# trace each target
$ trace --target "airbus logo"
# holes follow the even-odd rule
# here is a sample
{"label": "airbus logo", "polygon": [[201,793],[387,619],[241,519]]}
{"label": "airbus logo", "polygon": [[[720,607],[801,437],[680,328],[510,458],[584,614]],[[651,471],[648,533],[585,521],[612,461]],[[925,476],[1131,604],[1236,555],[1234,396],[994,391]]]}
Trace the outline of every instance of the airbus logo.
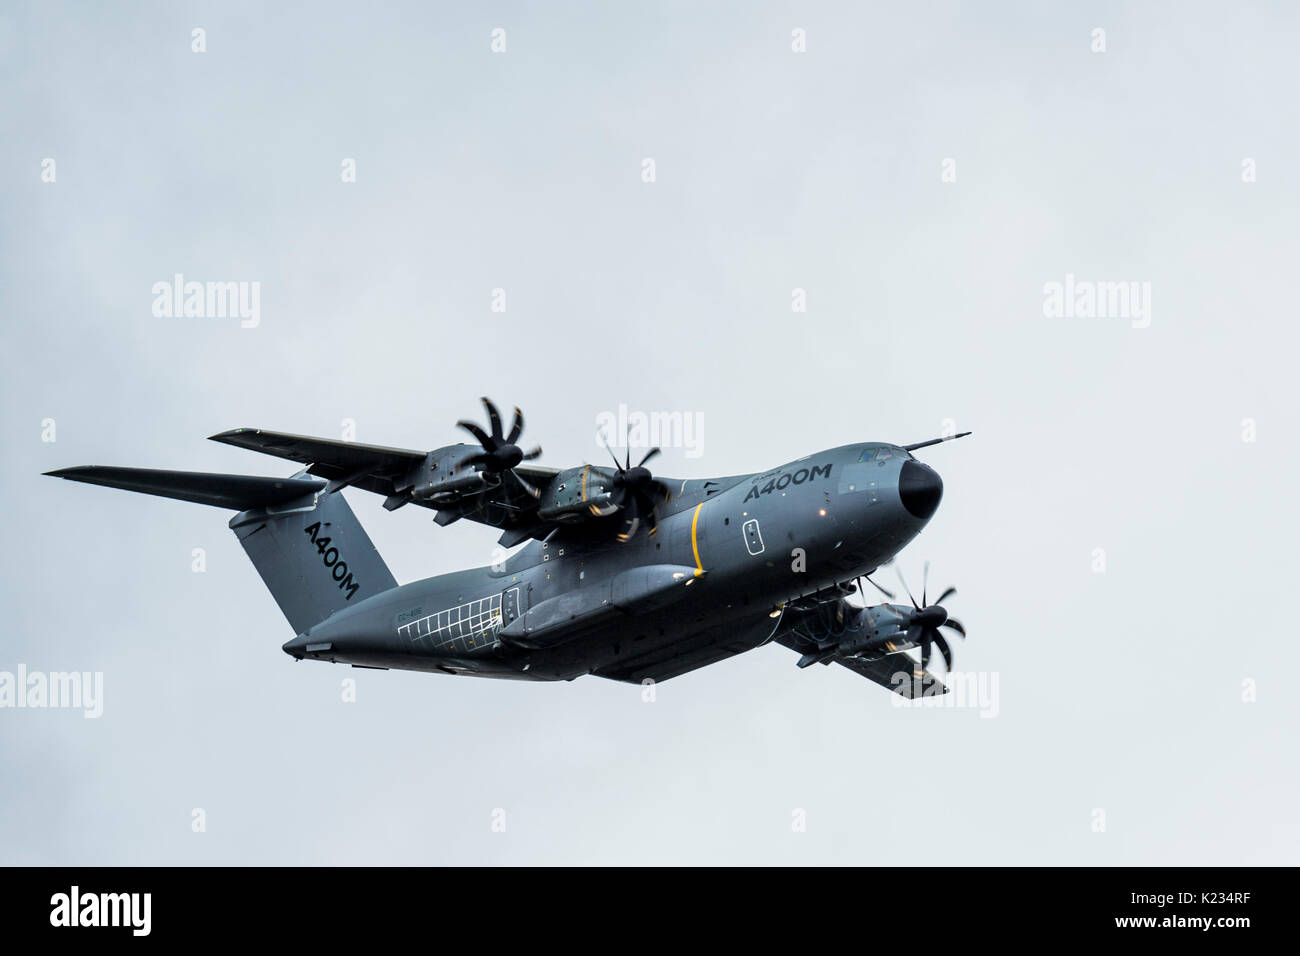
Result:
{"label": "airbus logo", "polygon": [[760,476],[742,501],[747,502],[762,495],[766,495],[778,490],[783,490],[792,485],[798,485],[825,477],[829,477],[832,465],[828,463],[824,465],[784,472],[760,485],[764,476]]}

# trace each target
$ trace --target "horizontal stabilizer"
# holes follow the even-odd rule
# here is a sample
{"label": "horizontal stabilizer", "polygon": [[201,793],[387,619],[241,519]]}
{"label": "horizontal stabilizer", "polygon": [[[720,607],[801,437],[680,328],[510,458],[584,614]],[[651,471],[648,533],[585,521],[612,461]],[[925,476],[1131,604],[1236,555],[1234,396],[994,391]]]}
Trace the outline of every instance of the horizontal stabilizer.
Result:
{"label": "horizontal stabilizer", "polygon": [[324,489],[327,483],[317,477],[279,478],[106,466],[81,466],[46,472],[51,476],[241,511],[284,503]]}

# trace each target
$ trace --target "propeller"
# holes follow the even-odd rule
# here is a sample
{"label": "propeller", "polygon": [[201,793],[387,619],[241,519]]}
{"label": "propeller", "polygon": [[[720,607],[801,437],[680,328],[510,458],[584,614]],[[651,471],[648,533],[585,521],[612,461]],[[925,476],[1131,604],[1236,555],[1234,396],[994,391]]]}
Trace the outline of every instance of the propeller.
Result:
{"label": "propeller", "polygon": [[616,469],[613,481],[612,503],[624,512],[624,525],[618,536],[619,541],[625,543],[633,538],[644,519],[649,529],[649,535],[653,536],[657,530],[656,507],[659,502],[667,499],[670,493],[668,486],[654,477],[645,464],[661,452],[659,447],[651,448],[635,467],[631,465],[630,448],[622,464],[608,447]]}
{"label": "propeller", "polygon": [[536,459],[543,453],[540,445],[525,454],[516,443],[523,430],[524,418],[520,408],[514,408],[514,415],[511,429],[508,435],[503,434],[501,417],[496,406],[485,396],[481,401],[488,415],[490,432],[486,432],[475,423],[465,420],[458,421],[457,426],[469,432],[483,448],[482,452],[468,457],[461,462],[461,467],[481,466],[482,473],[496,475],[508,475],[526,492],[536,499],[541,491],[512,470],[523,461]]}
{"label": "propeller", "polygon": [[955,587],[949,587],[942,592],[933,604],[928,604],[928,577],[930,562],[924,564],[922,600],[918,605],[900,571],[896,568],[899,580],[916,610],[910,616],[906,637],[909,642],[920,646],[922,654],[921,665],[923,670],[928,666],[932,646],[937,648],[945,661],[945,665],[950,671],[952,666],[952,654],[950,646],[944,636],[940,633],[939,628],[949,628],[965,639],[967,631],[958,619],[950,617],[945,608],[941,607],[943,601],[957,593]]}

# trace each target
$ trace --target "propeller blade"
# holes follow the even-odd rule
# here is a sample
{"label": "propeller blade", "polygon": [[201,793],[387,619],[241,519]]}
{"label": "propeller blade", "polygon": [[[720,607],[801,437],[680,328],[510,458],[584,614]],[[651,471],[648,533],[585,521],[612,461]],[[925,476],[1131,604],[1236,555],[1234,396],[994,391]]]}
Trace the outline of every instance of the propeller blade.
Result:
{"label": "propeller blade", "polygon": [[900,568],[896,566],[895,569],[897,575],[910,601],[915,609],[920,610],[903,576]]}
{"label": "propeller blade", "polygon": [[523,455],[523,460],[533,460],[541,456],[542,452],[541,446],[540,445]]}
{"label": "propeller blade", "polygon": [[870,583],[889,600],[895,600],[895,594],[882,587],[868,576],[864,574],[863,578]]}
{"label": "propeller blade", "polygon": [[637,515],[645,521],[652,535],[657,526],[657,519],[655,515],[655,500],[641,489],[633,488],[632,493]]}
{"label": "propeller blade", "polygon": [[512,469],[508,473],[518,485],[528,494],[535,498],[539,498],[541,493],[539,489],[513,471]]}
{"label": "propeller blade", "polygon": [[923,594],[921,604],[922,608],[929,606],[926,596],[928,592],[928,575],[930,568],[930,560],[925,560],[923,567]]}
{"label": "propeller blade", "polygon": [[928,664],[931,652],[931,640],[928,629],[922,637],[921,644],[921,669],[925,670],[928,668]]}
{"label": "propeller blade", "polygon": [[510,432],[506,439],[506,443],[511,444],[515,444],[522,432],[524,425],[524,417],[520,408],[516,406],[514,409],[514,417],[512,427]]}
{"label": "propeller blade", "polygon": [[661,449],[657,446],[650,449],[644,457],[640,460],[638,467],[644,467],[647,462],[661,453]]}
{"label": "propeller blade", "polygon": [[945,667],[949,672],[952,668],[952,655],[950,647],[944,637],[935,630],[933,633],[933,642],[938,648],[945,661]]}
{"label": "propeller blade", "polygon": [[965,628],[959,620],[951,617],[949,617],[942,626],[951,628],[961,635],[963,638],[967,637]]}
{"label": "propeller blade", "polygon": [[625,543],[634,537],[640,525],[640,514],[636,495],[632,494],[627,498],[625,519],[623,529],[617,537],[620,542]]}
{"label": "propeller blade", "polygon": [[482,397],[481,401],[488,415],[491,427],[491,435],[498,443],[502,441],[503,437],[501,421],[497,407],[486,397]]}
{"label": "propeller blade", "polygon": [[940,605],[949,597],[955,595],[958,590],[954,587],[950,586],[936,599],[935,604]]}
{"label": "propeller blade", "polygon": [[461,420],[456,423],[458,428],[459,427],[470,433],[480,444],[487,452],[495,451],[496,445],[489,435],[482,430],[477,424],[465,420]]}

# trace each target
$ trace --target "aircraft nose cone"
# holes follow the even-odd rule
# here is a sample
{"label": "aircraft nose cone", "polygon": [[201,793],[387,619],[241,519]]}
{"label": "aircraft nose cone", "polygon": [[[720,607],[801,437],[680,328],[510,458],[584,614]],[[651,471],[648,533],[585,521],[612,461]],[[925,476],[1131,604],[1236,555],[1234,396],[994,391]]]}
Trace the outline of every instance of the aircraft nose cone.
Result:
{"label": "aircraft nose cone", "polygon": [[903,505],[910,514],[919,519],[928,520],[936,511],[942,496],[943,487],[941,479],[935,471],[929,467],[913,460],[907,460],[902,466],[899,477],[899,494]]}

